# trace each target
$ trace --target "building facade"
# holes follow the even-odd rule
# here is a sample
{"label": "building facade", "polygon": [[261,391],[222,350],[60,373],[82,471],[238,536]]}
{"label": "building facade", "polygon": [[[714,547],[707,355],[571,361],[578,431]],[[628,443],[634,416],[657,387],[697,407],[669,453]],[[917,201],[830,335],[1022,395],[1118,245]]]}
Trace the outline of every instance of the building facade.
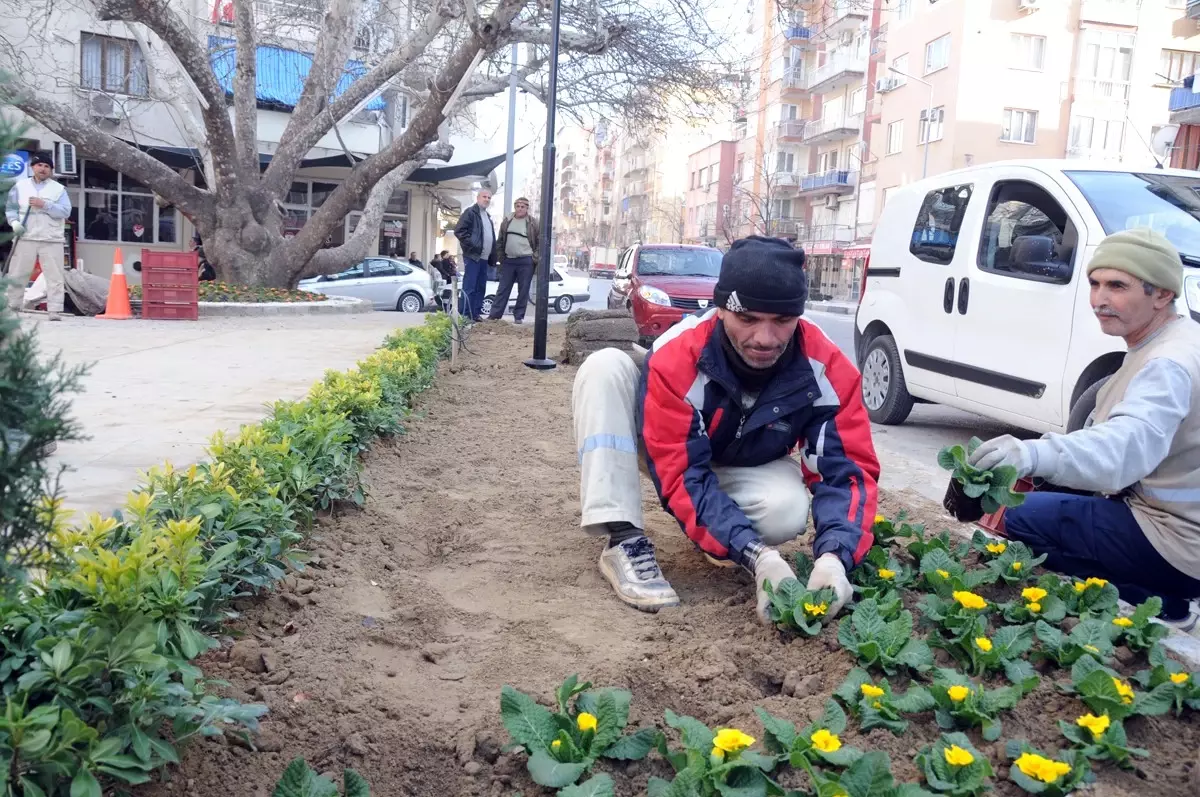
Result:
{"label": "building facade", "polygon": [[684,243],[725,248],[736,236],[731,210],[734,202],[734,171],[736,167],[737,142],[730,140],[720,140],[689,155],[687,166],[687,188],[684,199],[685,210]]}

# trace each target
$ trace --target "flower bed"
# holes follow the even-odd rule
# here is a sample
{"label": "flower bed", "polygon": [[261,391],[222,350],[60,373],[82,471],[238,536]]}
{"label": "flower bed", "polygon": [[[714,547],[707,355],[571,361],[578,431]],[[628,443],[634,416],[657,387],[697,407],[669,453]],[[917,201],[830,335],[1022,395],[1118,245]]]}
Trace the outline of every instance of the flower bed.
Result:
{"label": "flower bed", "polygon": [[376,437],[399,433],[413,396],[428,385],[449,338],[449,319],[437,316],[423,326],[393,333],[379,350],[347,372],[328,372],[303,401],[277,401],[267,418],[234,434],[216,433],[208,449],[210,459],[181,471],[168,464],[149,471],[113,518],[91,514],[81,525],[72,525],[58,502],[48,501],[42,510],[54,528],[52,554],[42,563],[42,575],[2,608],[0,679],[8,707],[0,722],[0,750],[7,759],[11,793],[29,796],[101,797],[101,778],[127,784],[145,783],[161,765],[178,761],[177,747],[190,738],[253,729],[266,707],[215,697],[193,660],[219,644],[209,634],[236,615],[232,601],[259,593],[303,563],[299,549],[318,510],[366,499],[359,456]]}
{"label": "flower bed", "polygon": [[[251,287],[212,281],[199,282],[199,302],[273,303],[290,303],[324,301],[326,297],[322,295],[299,290]],[[142,299],[142,285],[132,285],[130,289],[131,298],[137,300]]]}

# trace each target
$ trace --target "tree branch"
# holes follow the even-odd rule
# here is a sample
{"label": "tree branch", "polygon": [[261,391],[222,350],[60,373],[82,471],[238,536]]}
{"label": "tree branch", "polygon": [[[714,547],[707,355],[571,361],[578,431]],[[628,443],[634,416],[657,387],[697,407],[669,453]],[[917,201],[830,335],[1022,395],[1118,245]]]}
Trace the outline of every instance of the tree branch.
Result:
{"label": "tree branch", "polygon": [[361,0],[331,0],[325,15],[310,69],[299,100],[292,113],[292,119],[296,124],[304,125],[318,115],[326,106],[345,70],[357,22],[357,13],[361,5]]}
{"label": "tree branch", "polygon": [[233,86],[237,156],[241,165],[241,172],[248,176],[257,175],[259,171],[257,136],[257,45],[255,31],[254,0],[234,0],[234,23],[236,39],[236,66]]}
{"label": "tree branch", "polygon": [[[477,81],[463,93],[463,97],[476,100],[495,95],[507,90],[512,73],[510,72],[498,77]],[[544,58],[532,58],[518,68],[515,72],[518,78],[518,86],[525,84],[527,78],[541,69],[548,61]]]}

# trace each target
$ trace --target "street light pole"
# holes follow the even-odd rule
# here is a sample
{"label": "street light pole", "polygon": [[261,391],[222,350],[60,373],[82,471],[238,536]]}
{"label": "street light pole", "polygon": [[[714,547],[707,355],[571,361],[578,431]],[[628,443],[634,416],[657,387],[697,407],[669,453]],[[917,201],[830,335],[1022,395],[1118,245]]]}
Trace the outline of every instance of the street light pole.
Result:
{"label": "street light pole", "polygon": [[932,139],[932,117],[934,98],[934,88],[931,83],[918,77],[906,73],[890,65],[889,70],[907,79],[913,80],[926,86],[929,91],[929,97],[927,109],[926,124],[926,140],[924,144],[924,150],[922,176],[922,180],[927,176],[929,157],[929,150]]}
{"label": "street light pole", "polygon": [[510,212],[513,206],[514,192],[514,167],[517,91],[518,46],[515,42],[511,47],[509,93],[509,114],[507,134],[506,168],[503,215]]}
{"label": "street light pole", "polygon": [[554,184],[556,157],[555,135],[556,131],[556,109],[561,0],[552,0],[550,57],[547,98],[546,142],[543,157],[543,176],[541,196],[542,227],[539,251],[540,255],[537,271],[533,356],[525,361],[525,365],[536,370],[549,370],[556,367],[555,361],[547,357],[548,313],[548,288],[552,251]]}

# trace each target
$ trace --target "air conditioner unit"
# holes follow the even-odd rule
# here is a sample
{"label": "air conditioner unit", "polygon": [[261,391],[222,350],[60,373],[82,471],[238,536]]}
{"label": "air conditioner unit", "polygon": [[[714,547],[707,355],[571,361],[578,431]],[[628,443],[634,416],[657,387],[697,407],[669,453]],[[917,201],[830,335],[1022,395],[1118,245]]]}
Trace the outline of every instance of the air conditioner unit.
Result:
{"label": "air conditioner unit", "polygon": [[90,116],[94,119],[106,120],[116,122],[120,121],[122,117],[122,113],[110,96],[102,94],[91,94],[89,101]]}
{"label": "air conditioner unit", "polygon": [[825,199],[824,206],[828,209],[834,209],[836,210],[839,206],[839,200],[837,195],[828,195]]}
{"label": "air conditioner unit", "polygon": [[76,149],[73,144],[66,142],[56,142],[54,145],[54,175],[59,176],[76,175],[78,172]]}
{"label": "air conditioner unit", "polygon": [[1036,10],[1041,7],[1042,0],[1018,0],[1018,8],[1020,11],[1029,12]]}
{"label": "air conditioner unit", "polygon": [[895,90],[904,84],[900,79],[894,76],[889,76],[876,79],[876,93],[887,93]]}

